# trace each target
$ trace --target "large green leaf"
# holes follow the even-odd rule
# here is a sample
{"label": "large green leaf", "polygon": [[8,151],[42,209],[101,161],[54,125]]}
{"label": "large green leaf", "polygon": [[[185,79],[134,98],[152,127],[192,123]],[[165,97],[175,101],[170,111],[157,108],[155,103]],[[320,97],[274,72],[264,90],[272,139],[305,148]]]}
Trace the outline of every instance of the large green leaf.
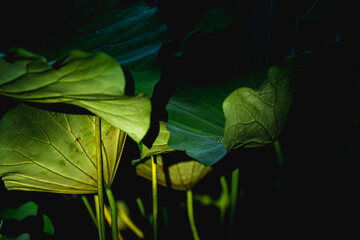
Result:
{"label": "large green leaf", "polygon": [[171,148],[179,150],[180,149],[185,150],[188,155],[208,166],[222,158],[227,152],[223,144],[223,128],[225,121],[221,106],[222,99],[226,99],[226,94],[215,86],[196,86],[184,83],[178,86],[174,95],[170,100],[166,108],[169,116],[167,127],[171,135],[168,143]]}
{"label": "large green leaf", "polygon": [[[291,66],[287,62],[283,66],[270,68],[266,81],[260,75],[254,80],[250,74],[233,75],[233,79],[227,82],[221,83],[208,82],[202,85],[186,82],[181,83],[167,105],[169,116],[167,127],[170,133],[168,144],[171,148],[178,150],[185,150],[187,154],[207,166],[213,165],[235,147],[246,146],[261,146],[273,142],[280,132],[288,114],[292,100],[291,80],[292,76]],[[249,87],[255,83],[260,85],[261,82],[265,82],[256,91]]]}
{"label": "large green leaf", "polygon": [[290,108],[292,100],[292,93],[291,84],[292,72],[290,67],[272,67],[269,71],[267,79],[256,92],[249,88],[240,88],[236,90],[227,97],[223,104],[224,115],[226,119],[225,126],[225,133],[224,144],[228,150],[238,147],[255,147],[265,145],[274,141],[280,132],[287,118]]}
{"label": "large green leaf", "polygon": [[[124,1],[110,0],[103,4],[88,6],[77,3],[79,9],[74,17],[82,19],[75,24],[72,22],[68,23],[65,21],[60,24],[61,30],[57,31],[57,37],[56,42],[48,47],[44,48],[40,46],[36,51],[47,57],[48,59],[53,60],[74,49],[79,49],[85,51],[97,52],[99,51],[104,52],[114,58],[120,65],[129,69],[136,83],[135,88],[136,92],[151,96],[155,84],[160,78],[160,67],[157,61],[157,56],[161,45],[167,38],[167,28],[162,16],[157,8],[150,8],[145,2],[140,0],[130,1]],[[45,34],[44,39],[52,37]]]}
{"label": "large green leaf", "polygon": [[[76,194],[89,193],[97,193],[96,151],[95,140],[95,129],[94,116],[83,115],[62,114],[41,110],[21,104],[10,111],[0,120],[0,176],[4,182],[7,189],[12,190],[39,191]],[[104,177],[105,183],[109,184],[113,181],[119,161],[119,152],[124,136],[123,132],[104,121],[101,128],[103,145]]]}
{"label": "large green leaf", "polygon": [[14,49],[8,53],[5,57],[0,59],[0,93],[12,97],[22,100],[45,103],[55,103],[64,102],[79,106],[86,109],[103,118],[110,123],[128,133],[134,140],[138,142],[143,138],[147,131],[150,124],[150,117],[151,107],[150,100],[141,94],[130,97],[125,95],[125,78],[122,69],[114,59],[103,53],[98,53],[92,54],[76,50],[72,51],[65,57],[52,65],[46,63],[45,59],[22,49]]}

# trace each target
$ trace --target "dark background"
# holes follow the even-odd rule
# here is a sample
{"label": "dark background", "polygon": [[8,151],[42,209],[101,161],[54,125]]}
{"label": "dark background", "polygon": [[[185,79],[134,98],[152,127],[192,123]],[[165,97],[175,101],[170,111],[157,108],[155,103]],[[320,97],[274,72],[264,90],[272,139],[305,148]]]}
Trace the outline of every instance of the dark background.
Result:
{"label": "dark background", "polygon": [[[359,156],[359,40],[355,6],[345,1],[318,1],[308,18],[304,17],[315,1],[272,1],[148,1],[163,12],[169,28],[170,39],[175,48],[192,28],[202,12],[214,6],[241,9],[238,15],[238,22],[225,31],[208,36],[198,43],[206,50],[196,52],[196,43],[193,54],[207,57],[207,47],[218,45],[217,58],[235,54],[227,46],[235,39],[240,41],[236,54],[249,47],[241,38],[241,33],[252,37],[254,46],[260,46],[266,50],[266,62],[270,65],[275,64],[292,52],[296,54],[297,67],[295,99],[289,120],[279,138],[286,162],[280,168],[272,145],[254,149],[239,149],[230,153],[219,163],[214,166],[214,171],[199,183],[193,190],[194,194],[208,194],[217,198],[220,193],[219,177],[225,175],[230,186],[231,171],[239,166],[241,193],[237,207],[236,223],[233,239],[344,239],[360,239],[359,222],[359,170],[358,166]],[[69,11],[68,7],[73,1],[28,1],[1,1],[1,42],[0,51],[16,46],[32,49],[56,41],[57,28],[70,27],[75,19],[83,21],[76,8]],[[75,196],[25,192],[9,192],[1,185],[0,196],[0,208],[16,207],[29,200],[36,202],[42,211],[50,217],[55,227],[55,239],[97,238],[97,232],[79,198]],[[147,239],[151,239],[151,229],[147,219],[142,218],[135,203],[136,197],[142,197],[147,213],[151,213],[151,183],[136,176],[130,161],[138,157],[138,147],[128,139],[113,188],[117,198],[124,200],[130,206],[131,217],[146,234]],[[164,217],[160,215],[159,239],[192,239],[186,213],[186,193],[160,187],[159,196],[159,210],[167,209],[170,226],[165,226]],[[218,210],[195,203],[195,218],[201,239],[226,239],[228,222],[220,224]],[[17,235],[24,232],[30,232],[33,239],[51,239],[41,234],[42,222],[34,216],[21,222],[6,221],[1,230],[2,234]],[[1,109],[6,109],[8,102],[2,99]],[[125,239],[136,239],[132,233],[128,232]],[[90,0],[88,4],[101,4]],[[309,49],[312,54],[302,54]],[[71,20],[63,16],[72,16]]]}

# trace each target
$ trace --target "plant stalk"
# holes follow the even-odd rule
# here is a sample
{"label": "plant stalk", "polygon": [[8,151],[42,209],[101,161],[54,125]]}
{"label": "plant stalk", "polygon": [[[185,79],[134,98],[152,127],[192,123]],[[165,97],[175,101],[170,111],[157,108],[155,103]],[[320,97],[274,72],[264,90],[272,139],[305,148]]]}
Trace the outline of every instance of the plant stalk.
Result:
{"label": "plant stalk", "polygon": [[98,226],[97,220],[94,212],[88,200],[85,195],[81,195],[81,198],[90,216],[96,227]]}
{"label": "plant stalk", "polygon": [[188,189],[187,192],[187,202],[188,216],[191,228],[193,234],[194,240],[198,240],[200,239],[198,235],[197,230],[195,223],[193,207],[193,194],[191,189]]}
{"label": "plant stalk", "polygon": [[156,159],[152,156],[151,155],[152,167],[152,185],[153,203],[153,239],[156,240],[157,240],[157,227],[158,209],[158,202],[157,186],[157,168]]}
{"label": "plant stalk", "polygon": [[96,151],[97,173],[97,184],[98,190],[97,199],[97,218],[99,237],[100,240],[106,240],[105,229],[104,205],[104,197],[103,176],[103,170],[102,153],[101,132],[101,121],[100,117],[96,116],[95,117],[95,135]]}
{"label": "plant stalk", "polygon": [[111,224],[112,234],[113,240],[119,240],[118,233],[117,215],[117,211],[115,199],[112,192],[111,188],[108,186],[105,187],[105,188],[110,207],[111,213]]}
{"label": "plant stalk", "polygon": [[238,198],[238,190],[239,174],[239,170],[237,167],[232,173],[231,184],[230,203],[230,220],[229,239],[232,239],[232,235],[234,227],[236,211],[237,202]]}
{"label": "plant stalk", "polygon": [[275,142],[274,140],[273,146],[274,146],[278,161],[279,167],[282,167],[284,163],[284,159],[281,146],[278,140],[276,140]]}

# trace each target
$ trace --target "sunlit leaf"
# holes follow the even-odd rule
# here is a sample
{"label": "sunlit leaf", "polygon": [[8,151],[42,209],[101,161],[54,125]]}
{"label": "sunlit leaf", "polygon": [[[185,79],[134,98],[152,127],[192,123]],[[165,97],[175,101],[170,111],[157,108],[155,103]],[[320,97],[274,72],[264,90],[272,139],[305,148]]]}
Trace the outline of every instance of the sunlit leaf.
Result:
{"label": "sunlit leaf", "polygon": [[[211,171],[211,167],[207,167],[197,161],[190,159],[186,159],[186,157],[180,161],[174,161],[176,157],[172,154],[172,157],[164,159],[161,155],[156,155],[157,171],[157,177],[158,183],[164,186],[170,186],[174,189],[179,190],[187,190],[191,188],[197,184],[201,179]],[[135,162],[136,172],[138,175],[150,180],[152,179],[151,162],[150,158],[145,160],[137,161]]]}
{"label": "sunlit leaf", "polygon": [[126,83],[123,71],[116,61],[106,54],[100,53],[91,54],[76,50],[72,51],[65,57],[52,65],[48,65],[44,58],[22,49],[14,49],[8,53],[4,58],[0,58],[0,93],[8,96],[27,101],[46,103],[67,103],[79,106],[88,110],[101,117],[113,125],[128,133],[135,141],[139,142],[144,136],[149,128],[151,107],[150,100],[141,94],[130,97],[125,95],[125,85]]}
{"label": "sunlit leaf", "polygon": [[257,91],[247,88],[239,88],[229,95],[223,104],[223,108],[226,121],[225,124],[225,133],[224,144],[228,150],[238,147],[253,147],[265,145],[274,141],[280,132],[287,118],[290,108],[292,100],[292,93],[291,84],[292,72],[290,67],[272,67],[269,71],[267,79],[260,87]]}
{"label": "sunlit leaf", "polygon": [[[95,132],[94,116],[63,114],[41,110],[20,104],[19,106],[9,111],[0,121],[0,176],[4,182],[7,189],[12,190],[39,191],[76,194],[97,192],[97,182]],[[105,183],[110,184],[114,178],[119,160],[119,152],[124,140],[124,133],[106,122],[102,120],[102,129],[104,177]]]}

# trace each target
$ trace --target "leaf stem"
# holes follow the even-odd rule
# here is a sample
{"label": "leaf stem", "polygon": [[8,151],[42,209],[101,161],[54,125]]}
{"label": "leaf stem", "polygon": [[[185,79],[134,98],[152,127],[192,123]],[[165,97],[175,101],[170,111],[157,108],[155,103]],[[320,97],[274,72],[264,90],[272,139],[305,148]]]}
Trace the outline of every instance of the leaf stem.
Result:
{"label": "leaf stem", "polygon": [[153,203],[153,239],[156,240],[157,240],[157,227],[158,209],[158,204],[157,200],[158,196],[157,191],[157,168],[156,159],[152,156],[151,155],[152,165],[152,185]]}
{"label": "leaf stem", "polygon": [[105,188],[110,207],[111,213],[111,224],[112,234],[113,240],[118,240],[118,231],[117,216],[117,212],[115,199],[112,192],[111,188],[108,186],[105,187]]}
{"label": "leaf stem", "polygon": [[234,227],[236,211],[236,207],[238,198],[238,191],[239,173],[239,167],[232,172],[231,184],[230,203],[230,220],[229,239],[232,239],[232,234]]}
{"label": "leaf stem", "polygon": [[103,178],[103,167],[102,156],[101,135],[101,121],[100,117],[96,116],[95,117],[95,138],[96,150],[97,172],[97,185],[98,189],[97,200],[97,218],[99,237],[100,240],[104,240],[106,239],[105,232],[105,227],[104,206],[104,199]]}
{"label": "leaf stem", "polygon": [[278,140],[276,140],[275,142],[274,140],[273,146],[274,146],[278,161],[279,166],[282,167],[284,163],[284,159],[281,146]]}
{"label": "leaf stem", "polygon": [[198,240],[200,239],[198,235],[197,230],[195,223],[193,207],[193,194],[191,189],[188,189],[187,192],[187,204],[188,216],[191,228],[193,234],[194,240]]}
{"label": "leaf stem", "polygon": [[81,198],[90,216],[96,227],[98,226],[97,220],[94,212],[86,196],[85,195],[81,195]]}

